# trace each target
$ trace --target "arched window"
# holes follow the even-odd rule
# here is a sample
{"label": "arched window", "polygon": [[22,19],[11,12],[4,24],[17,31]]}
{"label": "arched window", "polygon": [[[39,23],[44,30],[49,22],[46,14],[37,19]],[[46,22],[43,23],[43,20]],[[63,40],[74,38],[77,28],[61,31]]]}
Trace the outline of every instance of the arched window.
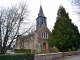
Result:
{"label": "arched window", "polygon": [[47,38],[47,33],[45,33],[46,36],[45,37]]}
{"label": "arched window", "polygon": [[44,33],[42,33],[42,38],[44,38]]}
{"label": "arched window", "polygon": [[39,25],[39,20],[37,20],[37,25]]}
{"label": "arched window", "polygon": [[47,39],[48,37],[48,33],[44,32],[42,32],[42,38]]}
{"label": "arched window", "polygon": [[44,21],[42,18],[42,23],[43,25]]}

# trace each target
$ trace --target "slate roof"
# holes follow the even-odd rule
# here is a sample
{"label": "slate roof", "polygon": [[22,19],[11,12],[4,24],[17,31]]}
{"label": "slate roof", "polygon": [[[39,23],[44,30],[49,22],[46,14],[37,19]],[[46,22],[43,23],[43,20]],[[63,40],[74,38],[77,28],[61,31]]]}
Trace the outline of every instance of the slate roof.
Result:
{"label": "slate roof", "polygon": [[42,6],[40,6],[40,10],[39,11],[38,16],[45,17],[43,11]]}

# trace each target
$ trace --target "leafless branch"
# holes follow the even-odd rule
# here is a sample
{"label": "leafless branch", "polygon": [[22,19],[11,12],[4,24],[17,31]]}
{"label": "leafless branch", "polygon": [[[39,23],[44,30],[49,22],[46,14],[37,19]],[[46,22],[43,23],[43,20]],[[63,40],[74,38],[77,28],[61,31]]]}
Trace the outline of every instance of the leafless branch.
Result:
{"label": "leafless branch", "polygon": [[[19,30],[22,26],[22,22],[28,19],[25,18],[28,18],[28,10],[26,4],[27,3],[20,3],[19,6],[14,6],[10,8],[6,9],[2,9],[2,7],[0,11],[0,16],[1,28],[2,34],[1,32],[2,36],[2,49],[1,53],[4,54],[11,45],[18,34]],[[26,33],[27,31],[27,33],[31,31],[30,30],[34,29],[33,28],[33,24],[30,28],[29,26],[28,29],[24,32],[20,35],[22,35]],[[11,40],[10,41],[10,42],[7,41]]]}

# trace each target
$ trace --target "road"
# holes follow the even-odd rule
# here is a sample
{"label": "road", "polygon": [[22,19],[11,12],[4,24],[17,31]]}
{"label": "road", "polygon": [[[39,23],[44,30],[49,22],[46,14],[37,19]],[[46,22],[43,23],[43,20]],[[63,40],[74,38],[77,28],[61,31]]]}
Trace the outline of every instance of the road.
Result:
{"label": "road", "polygon": [[63,59],[66,60],[80,60],[80,55],[75,55],[77,56],[73,56],[69,58]]}
{"label": "road", "polygon": [[80,60],[80,54],[77,55],[71,56],[70,56],[60,59],[57,60]]}

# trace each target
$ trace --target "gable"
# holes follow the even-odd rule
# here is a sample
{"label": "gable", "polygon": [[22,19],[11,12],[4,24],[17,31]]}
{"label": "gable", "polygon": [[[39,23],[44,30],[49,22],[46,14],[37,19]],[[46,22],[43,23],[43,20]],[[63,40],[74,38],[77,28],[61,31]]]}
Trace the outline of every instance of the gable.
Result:
{"label": "gable", "polygon": [[52,32],[48,29],[48,27],[44,25],[43,25],[38,29],[37,33],[38,32],[42,31],[46,31],[50,33]]}
{"label": "gable", "polygon": [[44,25],[37,31],[38,35],[38,38],[42,38],[42,35],[45,35],[43,34],[47,35],[48,33],[48,37],[49,37],[51,33],[49,29]]}

